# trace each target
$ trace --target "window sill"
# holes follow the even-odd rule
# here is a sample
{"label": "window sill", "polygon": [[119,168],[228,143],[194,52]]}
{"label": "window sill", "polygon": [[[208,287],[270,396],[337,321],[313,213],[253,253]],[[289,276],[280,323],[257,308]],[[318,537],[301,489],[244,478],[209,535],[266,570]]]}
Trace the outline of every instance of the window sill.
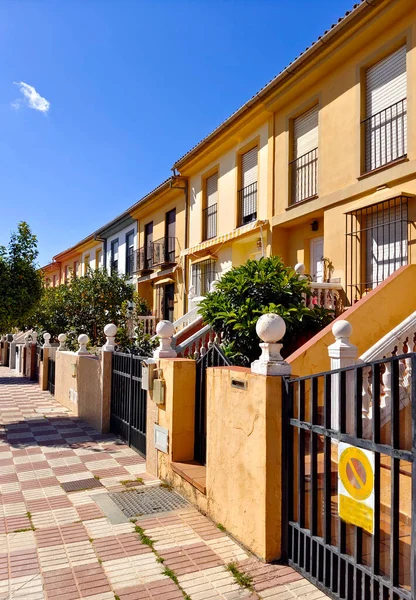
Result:
{"label": "window sill", "polygon": [[172,470],[184,479],[203,494],[206,495],[206,466],[200,464],[195,461],[188,461],[184,462],[172,462],[171,464]]}
{"label": "window sill", "polygon": [[252,219],[252,220],[245,223],[240,223],[238,224],[236,229],[239,229],[247,225],[249,225],[256,222],[257,220],[257,215],[256,218]]}
{"label": "window sill", "polygon": [[360,181],[366,178],[390,168],[396,165],[409,161],[407,155],[398,159],[397,159],[370,171],[363,173],[359,176],[356,178]]}
{"label": "window sill", "polygon": [[290,210],[298,206],[305,204],[318,198],[319,197],[318,194],[312,196],[299,201],[289,205],[286,209],[286,211]]}

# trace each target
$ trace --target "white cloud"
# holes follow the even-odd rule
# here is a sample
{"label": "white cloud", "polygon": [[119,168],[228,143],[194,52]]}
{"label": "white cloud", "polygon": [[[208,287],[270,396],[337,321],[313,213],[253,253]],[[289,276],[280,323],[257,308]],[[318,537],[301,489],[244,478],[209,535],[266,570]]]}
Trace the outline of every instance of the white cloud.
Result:
{"label": "white cloud", "polygon": [[14,82],[14,84],[18,86],[21,93],[22,93],[23,97],[22,99],[18,99],[12,102],[11,105],[15,110],[19,110],[22,104],[26,104],[28,107],[46,114],[50,107],[50,102],[40,95],[33,86],[23,82]]}

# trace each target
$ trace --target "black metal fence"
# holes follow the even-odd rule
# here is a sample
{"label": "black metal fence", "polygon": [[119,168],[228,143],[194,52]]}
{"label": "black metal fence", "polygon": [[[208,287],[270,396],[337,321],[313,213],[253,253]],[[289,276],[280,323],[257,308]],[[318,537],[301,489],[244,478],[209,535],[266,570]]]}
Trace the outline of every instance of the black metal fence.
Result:
{"label": "black metal fence", "polygon": [[[309,580],[332,597],[350,600],[410,600],[416,598],[416,526],[415,522],[416,492],[416,354],[412,353],[315,375],[285,381],[283,430],[288,432],[284,446],[283,488],[286,493],[283,508],[288,562]],[[338,508],[340,500],[338,448],[340,443],[351,445],[353,454],[363,450],[373,455],[374,477],[367,473],[356,474],[354,464],[350,465],[351,484],[358,488],[367,483],[374,499],[373,532],[340,518]]]}
{"label": "black metal fence", "polygon": [[49,392],[53,395],[55,394],[55,385],[56,363],[55,361],[57,348],[54,347],[49,348],[48,363],[48,371],[47,369],[48,376],[48,384],[47,388]]}
{"label": "black metal fence", "polygon": [[143,357],[118,352],[114,352],[112,359],[111,411],[110,416],[110,430],[128,442],[128,444],[136,449],[144,456],[146,455],[146,425],[147,403],[147,392],[142,389],[142,365]]}
{"label": "black metal fence", "polygon": [[227,366],[231,364],[223,354],[219,346],[213,344],[196,362],[196,378],[195,401],[195,427],[194,456],[196,461],[204,465],[206,464],[206,371],[207,367]]}
{"label": "black metal fence", "polygon": [[241,226],[256,220],[257,218],[257,181],[247,186],[242,189],[238,190],[238,226]]}
{"label": "black metal fence", "polygon": [[206,240],[216,237],[217,233],[217,203],[208,207],[203,210],[203,239]]}
{"label": "black metal fence", "polygon": [[404,98],[391,106],[367,118],[362,121],[363,134],[365,143],[365,171],[368,172],[381,167],[389,163],[399,159],[405,157],[407,153],[407,99]]}
{"label": "black metal fence", "polygon": [[292,204],[317,196],[318,192],[318,148],[316,148],[290,162],[289,167],[289,173],[291,184],[291,193],[290,200]]}

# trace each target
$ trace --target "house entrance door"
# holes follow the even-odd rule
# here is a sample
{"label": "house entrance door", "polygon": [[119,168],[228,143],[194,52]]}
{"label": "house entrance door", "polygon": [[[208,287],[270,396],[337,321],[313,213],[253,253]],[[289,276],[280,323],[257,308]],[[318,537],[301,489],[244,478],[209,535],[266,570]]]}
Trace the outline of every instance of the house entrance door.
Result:
{"label": "house entrance door", "polygon": [[174,284],[169,284],[164,286],[163,305],[163,319],[173,322],[174,318]]}
{"label": "house entrance door", "polygon": [[323,237],[317,237],[311,239],[310,244],[310,274],[315,282],[323,282],[324,275],[323,270],[323,263],[322,259],[324,251]]}

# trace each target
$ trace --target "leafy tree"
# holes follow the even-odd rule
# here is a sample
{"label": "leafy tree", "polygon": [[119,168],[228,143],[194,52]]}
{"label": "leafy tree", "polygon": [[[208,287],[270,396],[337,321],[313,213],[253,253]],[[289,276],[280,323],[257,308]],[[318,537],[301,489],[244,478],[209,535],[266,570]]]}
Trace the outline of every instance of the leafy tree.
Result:
{"label": "leafy tree", "polygon": [[37,239],[26,222],[19,222],[17,232],[12,233],[8,247],[0,246],[0,332],[6,333],[16,328],[22,327],[29,313],[39,301],[42,295],[42,277],[37,268],[36,261],[38,255],[37,244]]}
{"label": "leafy tree", "polygon": [[152,339],[152,335],[144,333],[144,326],[140,323],[134,330],[134,334],[130,335],[126,328],[119,328],[117,334],[116,339],[117,347],[119,351],[140,356],[152,356],[153,352],[159,344],[158,338]]}
{"label": "leafy tree", "polygon": [[91,346],[100,346],[105,342],[104,327],[109,323],[114,323],[120,328],[128,329],[129,322],[134,322],[138,315],[149,315],[149,308],[145,300],[139,296],[132,285],[128,283],[127,278],[115,272],[108,273],[103,269],[89,270],[84,276],[71,279],[67,285],[62,285],[45,289],[43,296],[36,309],[32,314],[30,322],[40,333],[48,331],[55,340],[60,333],[66,333],[68,337],[68,344],[69,348],[77,346],[76,337],[83,332],[89,335]]}
{"label": "leafy tree", "polygon": [[283,352],[285,357],[334,319],[334,312],[317,306],[311,309],[304,306],[303,295],[309,290],[307,281],[303,280],[292,268],[286,267],[280,257],[273,256],[257,260],[249,260],[243,265],[236,267],[225,273],[218,282],[214,291],[209,293],[199,306],[199,312],[207,323],[211,324],[215,331],[222,334],[224,351],[235,364],[248,365],[260,356],[259,339],[255,330],[256,322],[262,314],[271,312],[279,314],[285,321],[287,330],[283,340]]}

